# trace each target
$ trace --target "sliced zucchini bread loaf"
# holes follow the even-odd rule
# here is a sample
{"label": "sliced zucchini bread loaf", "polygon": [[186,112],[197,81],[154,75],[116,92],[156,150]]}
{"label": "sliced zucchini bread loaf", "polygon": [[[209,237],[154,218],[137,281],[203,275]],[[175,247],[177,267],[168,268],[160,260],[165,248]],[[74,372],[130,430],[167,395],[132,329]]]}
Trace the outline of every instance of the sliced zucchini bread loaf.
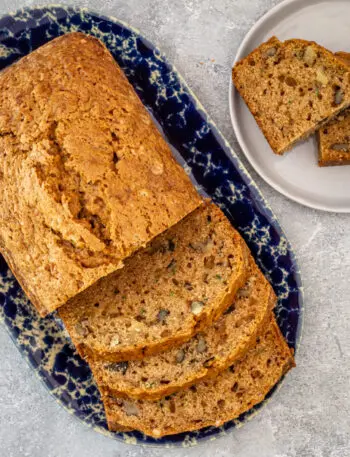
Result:
{"label": "sliced zucchini bread loaf", "polygon": [[233,83],[243,98],[274,152],[278,154],[282,154],[293,146],[295,142],[306,138],[350,104],[350,77],[349,68],[329,51],[315,43],[297,39],[280,42],[277,38],[273,37],[235,65],[232,71]]}
{"label": "sliced zucchini bread loaf", "polygon": [[73,341],[81,355],[116,361],[128,360],[159,352],[189,339],[217,319],[232,303],[237,290],[245,283],[248,273],[248,261],[249,251],[244,241],[218,207],[209,203],[199,208],[166,232],[159,236],[147,247],[125,261],[124,268],[101,280],[97,284],[80,294],[60,309],[59,313]]}
{"label": "sliced zucchini bread loaf", "polygon": [[102,277],[122,267],[124,259],[191,212],[201,204],[201,199],[181,166],[176,163],[169,147],[122,71],[104,45],[97,38],[79,33],[71,33],[51,41],[2,71],[0,77],[0,250],[26,293],[42,315],[51,312]]}
{"label": "sliced zucchini bread loaf", "polygon": [[[319,136],[319,165],[323,166],[346,165],[350,164],[350,109],[347,109],[339,114],[334,120],[319,130],[318,134]],[[338,52],[334,54],[347,65],[350,67],[350,53],[342,52]]]}
{"label": "sliced zucchini bread loaf", "polygon": [[155,400],[224,370],[230,365],[245,354],[255,343],[257,335],[262,333],[270,318],[271,311],[275,304],[276,298],[272,288],[250,256],[249,269],[249,275],[244,287],[239,290],[233,303],[215,323],[179,347],[139,360],[119,362],[108,362],[98,359],[88,359],[96,381],[102,394],[110,394]]}
{"label": "sliced zucchini bread loaf", "polygon": [[157,437],[198,429],[208,426],[219,426],[228,421],[237,417],[262,401],[271,389],[279,380],[294,364],[293,355],[285,341],[273,317],[271,323],[263,334],[256,340],[256,346],[249,351],[244,358],[214,378],[199,383],[158,401],[124,399],[109,395],[103,398],[109,428],[114,431],[121,425],[128,428],[139,430],[150,436]]}

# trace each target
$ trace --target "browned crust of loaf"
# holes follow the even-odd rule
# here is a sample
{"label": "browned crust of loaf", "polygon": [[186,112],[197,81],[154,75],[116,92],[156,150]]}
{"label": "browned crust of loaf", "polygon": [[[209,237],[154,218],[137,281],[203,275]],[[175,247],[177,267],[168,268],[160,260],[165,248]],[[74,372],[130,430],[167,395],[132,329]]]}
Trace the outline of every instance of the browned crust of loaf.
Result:
{"label": "browned crust of loaf", "polygon": [[[0,236],[0,252],[2,256],[3,256],[11,271],[19,283],[22,289],[30,301],[35,307],[39,313],[41,317],[45,317],[54,310],[46,309],[42,302],[34,291],[30,291],[30,286],[28,286],[26,281],[23,276],[20,272],[16,265],[15,261],[10,253],[5,247],[1,238],[1,233]],[[2,74],[12,71],[12,67],[19,64],[21,65],[27,61],[28,59],[32,59],[32,56],[36,54],[34,50],[33,52],[3,70]],[[54,53],[54,48],[60,44],[55,41],[57,40],[52,40],[41,47],[51,48],[51,47]],[[72,35],[80,35],[86,38],[86,35],[79,32],[75,33]],[[105,49],[102,43],[98,40],[95,41],[104,49]]]}
{"label": "browned crust of loaf", "polygon": [[344,63],[349,66],[350,66],[350,53],[346,52],[341,51],[337,52],[334,55]]}
{"label": "browned crust of loaf", "polygon": [[[203,329],[218,319],[223,313],[232,303],[237,292],[244,284],[247,278],[248,274],[249,250],[242,237],[237,232],[233,235],[237,237],[237,244],[240,245],[242,254],[242,262],[236,276],[231,280],[230,289],[215,310],[203,312],[200,316],[196,316],[197,321],[195,326],[190,330],[186,332],[179,332],[170,339],[162,339],[146,346],[140,345],[121,349],[117,352],[106,351],[98,353],[87,346],[78,342],[73,337],[72,339],[81,357],[88,360],[92,360],[96,358],[108,361],[115,362],[141,359],[146,356],[156,354],[177,346],[187,341]],[[64,319],[64,322],[70,335],[74,334],[73,329],[69,320]],[[221,211],[221,217],[225,218],[224,214]]]}
{"label": "browned crust of loaf", "polygon": [[[150,240],[188,214],[201,204],[201,199],[193,187],[188,178],[172,155],[168,146],[155,125],[150,127],[155,134],[154,144],[162,145],[167,149],[169,154],[164,154],[165,164],[169,163],[169,168],[177,172],[173,175],[180,178],[176,186],[168,180],[163,180],[171,195],[176,196],[173,205],[171,197],[169,200],[170,204],[168,208],[161,209],[161,213],[165,216],[165,221],[160,218],[151,228],[145,237],[141,230],[140,243],[134,243],[124,237],[119,238],[114,232],[113,235],[121,246],[105,266],[88,269],[83,267],[77,272],[75,268],[79,269],[80,265],[75,264],[70,278],[68,268],[65,262],[57,262],[59,278],[67,279],[69,290],[61,292],[61,288],[55,287],[55,278],[50,281],[43,274],[37,278],[43,278],[44,287],[38,289],[27,273],[28,265],[25,260],[25,254],[22,249],[16,249],[12,246],[1,246],[5,241],[0,239],[0,249],[26,294],[42,316],[46,315],[64,304],[70,298],[89,287],[97,280],[122,267],[122,260],[144,245]],[[1,78],[10,79],[9,87],[12,87],[10,77],[14,74],[18,75],[18,81],[24,81],[24,75],[36,74],[31,69],[34,64],[40,62],[40,56],[43,51],[53,54],[52,61],[58,52],[65,53],[70,43],[76,47],[80,41],[87,42],[85,54],[95,55],[97,51],[102,57],[99,61],[101,68],[115,68],[116,76],[125,87],[126,92],[133,92],[133,103],[143,110],[143,115],[150,117],[128,80],[104,45],[97,38],[77,32],[68,34],[51,41],[2,71]],[[37,233],[42,226],[41,221],[33,218]],[[37,265],[33,264],[33,270],[46,262],[43,254]],[[46,123],[58,121],[52,114]],[[13,128],[15,138],[19,137],[18,128]],[[44,68],[44,77],[50,82],[48,74]],[[149,215],[149,208],[145,212],[144,221]],[[13,90],[8,97],[11,102],[13,95]],[[50,286],[53,291],[50,297]],[[62,258],[64,258],[63,247],[62,250]],[[183,198],[187,192],[187,199]],[[46,211],[39,211],[44,215]],[[32,101],[29,97],[29,106]],[[48,241],[44,239],[43,244]],[[29,232],[25,232],[26,237]],[[77,83],[75,87],[79,87]]]}
{"label": "browned crust of loaf", "polygon": [[[106,385],[101,386],[97,382],[101,394],[105,396],[110,395],[114,395],[125,398],[144,399],[154,401],[197,383],[203,380],[214,377],[242,358],[247,352],[255,346],[257,337],[264,333],[270,324],[271,317],[271,313],[276,304],[277,298],[271,286],[269,287],[268,304],[265,313],[261,320],[256,326],[255,330],[251,335],[246,345],[242,347],[225,360],[216,360],[213,365],[207,368],[203,367],[203,369],[185,383],[181,384],[172,383],[171,387],[161,384],[155,389],[153,388],[151,392],[137,387],[131,387],[123,390],[112,388]],[[95,379],[98,379],[98,373],[95,373],[95,365],[92,360],[90,364]]]}
{"label": "browned crust of loaf", "polygon": [[[284,366],[283,365],[281,376],[283,376],[292,368],[296,366],[293,355],[293,351],[288,347],[278,326],[274,318],[272,324],[272,330],[275,336],[276,341],[278,341],[278,345],[284,350],[286,359]],[[142,425],[138,429],[147,435],[159,438],[163,436],[198,430],[198,428],[193,424],[188,424],[181,430],[169,427],[166,431],[160,431],[161,433],[156,435],[152,428],[148,428],[146,424],[141,424]],[[228,416],[215,421],[216,422],[209,420],[205,421],[205,417],[199,428],[203,428],[211,426],[219,427],[228,421],[234,419],[234,417]],[[106,403],[108,406],[108,397],[102,397],[105,407],[108,428],[113,432],[113,427],[116,421],[110,408],[106,407]],[[265,398],[266,396],[273,386],[272,385],[265,391],[262,393]],[[242,406],[242,410],[234,416],[237,417],[247,410]],[[256,406],[254,404],[260,403],[261,399],[256,402],[252,403],[250,407]]]}
{"label": "browned crust of loaf", "polygon": [[129,427],[126,427],[119,424],[116,421],[112,420],[110,421],[110,425],[108,425],[110,431],[116,432],[119,433],[124,433],[132,431],[133,430]]}
{"label": "browned crust of loaf", "polygon": [[333,166],[350,165],[350,160],[341,160],[335,161],[337,160],[330,161],[319,159],[318,164],[321,167]]}
{"label": "browned crust of loaf", "polygon": [[42,305],[40,301],[33,291],[31,293],[24,278],[20,273],[16,266],[10,253],[2,244],[1,239],[1,234],[0,236],[0,251],[12,273],[15,277],[24,292],[30,301],[35,307],[39,313],[41,317],[45,317],[48,313],[48,311]]}
{"label": "browned crust of loaf", "polygon": [[284,148],[280,148],[278,144],[274,142],[273,138],[268,136],[268,132],[266,132],[260,119],[254,115],[253,108],[249,97],[242,91],[240,89],[236,79],[237,69],[242,64],[251,57],[258,53],[268,45],[269,46],[276,44],[285,44],[298,42],[298,43],[306,45],[313,45],[320,49],[335,63],[344,67],[349,71],[349,67],[344,60],[344,58],[338,58],[330,51],[313,41],[309,41],[300,39],[292,39],[281,42],[277,37],[273,36],[267,41],[263,43],[255,49],[249,54],[238,62],[235,65],[232,69],[232,80],[237,90],[240,94],[254,118],[259,127],[274,153],[278,155],[282,155],[293,147],[297,143],[306,139],[318,130],[324,125],[328,123],[342,111],[350,106],[350,104],[344,105],[332,113],[332,115],[325,119],[320,123],[319,123],[302,135],[296,138],[288,145]]}

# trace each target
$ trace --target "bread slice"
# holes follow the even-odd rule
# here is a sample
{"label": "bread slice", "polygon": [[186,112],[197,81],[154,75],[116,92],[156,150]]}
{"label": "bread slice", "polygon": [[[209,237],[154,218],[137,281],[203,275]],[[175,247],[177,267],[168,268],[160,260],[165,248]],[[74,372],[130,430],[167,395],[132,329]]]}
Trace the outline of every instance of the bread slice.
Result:
{"label": "bread slice", "polygon": [[232,226],[221,210],[212,203],[208,203],[191,214],[153,241],[150,246],[125,261],[124,268],[103,279],[60,309],[59,313],[73,341],[81,355],[116,361],[128,360],[159,352],[187,340],[217,319],[231,304],[238,289],[243,286],[248,274],[248,249],[240,235]]}
{"label": "bread slice", "polygon": [[[318,131],[319,147],[319,166],[350,165],[350,109],[347,109],[339,114],[335,119]],[[336,52],[335,56],[350,67],[350,53],[342,52]]]}
{"label": "bread slice", "polygon": [[270,324],[264,334],[259,337],[255,347],[249,351],[243,359],[213,379],[207,380],[156,402],[144,400],[134,400],[108,396],[103,398],[109,428],[113,430],[116,423],[120,425],[141,431],[150,436],[157,437],[194,430],[209,426],[219,426],[228,421],[237,417],[262,401],[271,389],[278,381],[294,364],[292,353],[285,342],[276,322],[272,319]]}
{"label": "bread slice", "polygon": [[277,300],[272,288],[250,256],[248,279],[243,288],[239,290],[232,305],[228,309],[213,325],[205,329],[191,340],[176,348],[172,348],[165,352],[138,360],[126,362],[107,362],[97,359],[88,361],[100,390],[104,395],[108,394],[155,400],[201,380],[212,376],[225,369],[242,356],[254,345],[257,335],[261,333],[269,321],[271,311]]}
{"label": "bread slice", "polygon": [[350,105],[350,77],[349,68],[329,51],[313,42],[296,39],[280,42],[276,37],[272,37],[235,65],[232,71],[233,83],[243,98],[274,152],[278,154],[282,154],[289,149],[298,141],[306,138],[321,127],[342,110]]}
{"label": "bread slice", "polygon": [[0,250],[25,292],[43,316],[57,308],[102,277],[122,267],[124,259],[191,212],[201,204],[201,200],[182,167],[174,159],[170,149],[134,90],[108,50],[98,39],[79,33],[72,33],[54,39],[0,73]]}

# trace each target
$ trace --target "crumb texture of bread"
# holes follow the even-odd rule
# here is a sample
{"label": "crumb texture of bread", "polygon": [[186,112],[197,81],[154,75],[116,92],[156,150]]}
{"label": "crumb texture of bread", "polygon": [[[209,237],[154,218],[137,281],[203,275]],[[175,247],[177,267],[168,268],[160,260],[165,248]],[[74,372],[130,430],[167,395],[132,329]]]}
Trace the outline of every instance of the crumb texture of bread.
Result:
{"label": "crumb texture of bread", "polygon": [[250,54],[235,65],[232,71],[233,84],[243,98],[274,152],[278,154],[282,154],[293,146],[297,141],[305,139],[334,117],[341,111],[350,105],[350,74],[347,65],[327,50],[314,42],[294,39],[281,42],[274,37],[261,45]]}
{"label": "crumb texture of bread", "polygon": [[257,340],[255,347],[248,352],[245,357],[213,379],[208,379],[156,402],[144,400],[134,400],[111,396],[107,396],[103,398],[109,429],[114,430],[114,423],[141,431],[150,436],[159,437],[198,429],[209,426],[218,426],[237,417],[262,401],[277,382],[294,364],[292,353],[285,341],[273,317],[265,332]]}
{"label": "crumb texture of bread", "polygon": [[257,335],[261,333],[269,321],[271,312],[276,302],[276,297],[271,286],[250,256],[249,269],[249,275],[244,287],[239,290],[233,303],[221,317],[211,326],[205,329],[190,340],[178,347],[170,349],[157,355],[146,357],[141,360],[118,362],[106,362],[97,358],[88,360],[99,389],[103,394],[120,395],[128,397],[155,400],[172,393],[206,378],[211,377],[224,370],[247,352],[255,343]]}
{"label": "crumb texture of bread", "polygon": [[124,259],[191,212],[201,204],[201,200],[183,169],[175,160],[168,146],[122,71],[104,45],[98,39],[79,33],[71,33],[58,38],[41,47],[2,72],[0,76],[0,250],[27,294],[42,315],[46,315],[101,278],[121,267]]}
{"label": "crumb texture of bread", "polygon": [[81,355],[113,361],[122,361],[139,358],[162,351],[186,341],[217,319],[231,304],[238,289],[243,286],[248,275],[249,252],[245,242],[218,207],[210,202],[200,207],[177,224],[153,240],[150,245],[126,260],[124,268],[101,280],[60,308],[59,313],[73,341]]}
{"label": "crumb texture of bread", "polygon": [[[350,110],[348,109],[339,114],[337,117],[318,131],[319,141],[319,165],[323,166],[350,165]],[[342,52],[338,52],[334,55],[350,67],[350,53]]]}

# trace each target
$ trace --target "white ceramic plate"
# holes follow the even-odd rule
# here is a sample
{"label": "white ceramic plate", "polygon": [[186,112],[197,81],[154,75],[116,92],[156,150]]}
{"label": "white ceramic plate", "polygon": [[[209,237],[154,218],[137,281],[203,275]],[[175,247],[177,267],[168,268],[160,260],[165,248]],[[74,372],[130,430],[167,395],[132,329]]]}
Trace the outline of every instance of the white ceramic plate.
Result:
{"label": "white ceramic plate", "polygon": [[[283,156],[278,156],[273,153],[250,112],[234,87],[231,80],[229,94],[230,112],[233,126],[238,140],[247,158],[258,173],[273,187],[281,193],[295,201],[310,207],[327,211],[342,212],[350,212],[350,166],[341,166],[320,168],[317,164],[317,145],[314,137],[294,148]],[[261,43],[274,35],[283,40],[291,38],[298,38],[315,41],[333,51],[350,51],[350,0],[331,0],[327,1],[315,0],[286,0],[271,10],[256,23],[244,39],[238,51],[235,62],[245,56]]]}

